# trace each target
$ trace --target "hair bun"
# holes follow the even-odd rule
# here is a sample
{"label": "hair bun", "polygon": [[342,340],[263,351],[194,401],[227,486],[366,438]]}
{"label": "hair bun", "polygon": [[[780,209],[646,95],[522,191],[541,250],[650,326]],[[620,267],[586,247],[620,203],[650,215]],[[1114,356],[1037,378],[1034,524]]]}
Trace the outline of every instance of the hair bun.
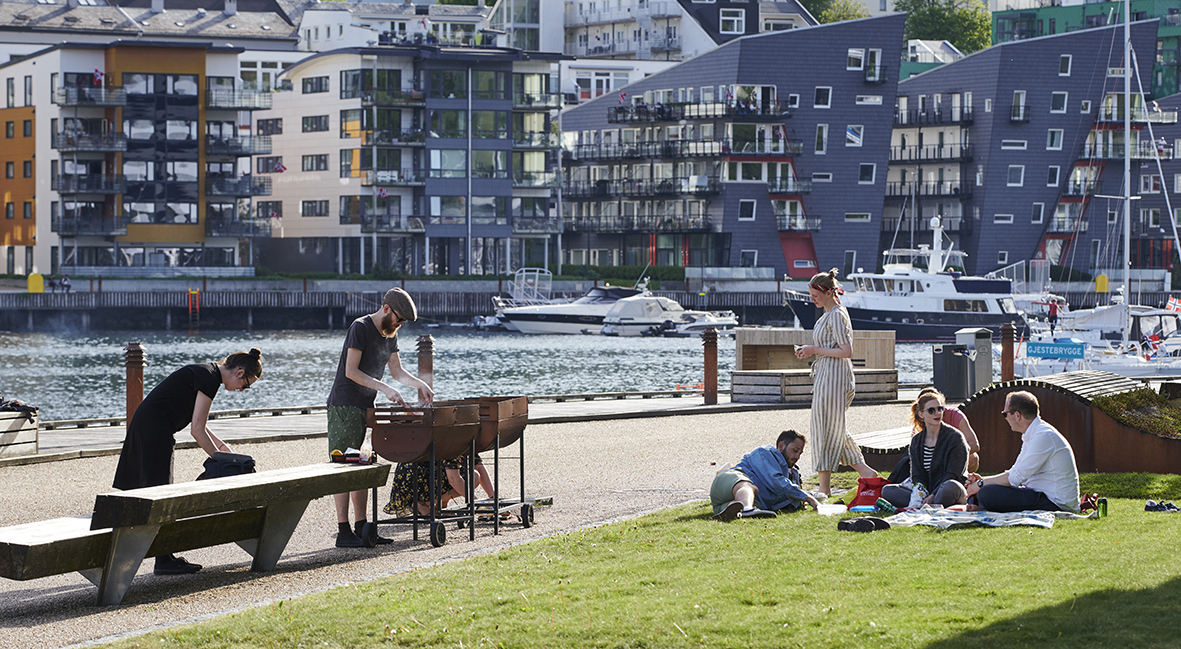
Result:
{"label": "hair bun", "polygon": [[261,350],[257,348],[251,348],[249,352],[250,357],[258,359],[261,358]]}

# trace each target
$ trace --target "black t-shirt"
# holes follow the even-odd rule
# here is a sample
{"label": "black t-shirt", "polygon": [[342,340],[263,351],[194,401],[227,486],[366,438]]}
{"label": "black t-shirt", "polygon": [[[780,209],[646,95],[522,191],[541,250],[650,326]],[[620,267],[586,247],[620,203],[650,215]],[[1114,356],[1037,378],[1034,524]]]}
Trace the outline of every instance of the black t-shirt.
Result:
{"label": "black t-shirt", "polygon": [[367,314],[358,318],[350,325],[340,357],[336,376],[327,401],[328,405],[348,405],[366,409],[373,407],[378,391],[361,385],[345,376],[348,349],[359,349],[362,355],[357,368],[365,374],[377,380],[381,379],[391,356],[398,352],[397,338],[396,334],[388,338],[383,337]]}
{"label": "black t-shirt", "polygon": [[177,370],[167,377],[152,390],[138,407],[133,418],[133,426],[136,419],[146,419],[150,417],[155,425],[162,427],[166,421],[171,434],[184,429],[192,420],[197,393],[201,392],[213,399],[221,386],[221,379],[218,367],[211,363],[187,365]]}

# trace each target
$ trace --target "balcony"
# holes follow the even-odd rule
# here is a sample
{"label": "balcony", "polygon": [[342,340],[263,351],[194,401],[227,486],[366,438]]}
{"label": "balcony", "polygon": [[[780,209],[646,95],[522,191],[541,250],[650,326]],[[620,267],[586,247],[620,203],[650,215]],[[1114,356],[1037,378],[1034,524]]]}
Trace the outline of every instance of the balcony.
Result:
{"label": "balcony", "polygon": [[1083,233],[1087,231],[1089,222],[1087,220],[1077,217],[1056,217],[1049,219],[1047,226],[1047,231],[1051,233]]}
{"label": "balcony", "polygon": [[[909,217],[902,218],[900,224],[898,217],[882,218],[882,232],[892,233],[896,231],[901,232],[931,232],[930,217],[925,217],[915,220]],[[944,231],[949,233],[972,234],[973,220],[959,215],[951,216],[945,215],[941,217],[940,222]]]}
{"label": "balcony", "polygon": [[98,134],[71,131],[52,134],[51,147],[63,152],[125,152],[127,148],[127,138],[123,133],[117,132]]}
{"label": "balcony", "polygon": [[687,195],[706,195],[715,194],[720,191],[720,184],[717,176],[707,176],[699,175],[680,178],[658,179],[578,181],[566,183],[563,189],[564,196],[568,198],[591,198],[621,196],[631,197]]}
{"label": "balcony", "polygon": [[790,214],[778,214],[776,217],[778,230],[782,232],[811,232],[820,231],[821,227],[821,219],[818,217],[809,218],[804,215]]}
{"label": "balcony", "polygon": [[955,144],[946,144],[944,145],[929,145],[891,146],[889,163],[947,162],[970,162],[974,159],[971,145]]}
{"label": "balcony", "polygon": [[1024,105],[1014,105],[1011,107],[1010,122],[1015,123],[1025,123],[1030,121],[1031,115],[1031,111],[1029,107]]}
{"label": "balcony", "polygon": [[880,65],[876,66],[866,66],[864,80],[866,84],[882,84],[887,82],[888,78],[888,67],[884,65]]}
{"label": "balcony", "polygon": [[751,121],[774,120],[791,117],[794,109],[777,105],[763,107],[746,105],[739,102],[725,103],[681,104],[659,104],[651,105],[643,104],[614,106],[607,109],[607,122],[612,123],[639,123],[672,122],[688,119],[705,119],[728,118]]}
{"label": "balcony", "polygon": [[382,89],[351,92],[342,92],[341,99],[360,97],[362,106],[367,107],[425,106],[425,97],[422,90],[415,88],[406,88],[397,90]]}
{"label": "balcony", "polygon": [[958,109],[954,108],[949,110],[938,109],[934,110],[925,109],[921,110],[896,111],[894,118],[894,127],[914,127],[956,125],[968,126],[974,124],[974,115],[972,109],[968,108]]}
{"label": "balcony", "polygon": [[392,130],[383,130],[375,131],[367,130],[360,133],[363,146],[370,146],[425,146],[426,133],[419,129],[409,129],[404,131]]}
{"label": "balcony", "polygon": [[561,218],[541,217],[524,217],[514,216],[512,220],[512,233],[517,234],[556,234],[563,232],[563,222]]}
{"label": "balcony", "polygon": [[[1142,106],[1133,107],[1131,118],[1131,122],[1139,124],[1147,123],[1160,124],[1176,124],[1178,120],[1178,113],[1177,109],[1169,110],[1153,109]],[[1118,106],[1102,106],[1095,121],[1123,123],[1125,112],[1123,108]]]}
{"label": "balcony", "polygon": [[512,138],[513,148],[541,148],[546,149],[559,147],[559,139],[556,133],[528,131],[525,132],[514,132]]}
{"label": "balcony", "polygon": [[1096,180],[1087,180],[1083,181],[1077,180],[1071,180],[1066,183],[1062,190],[1062,195],[1069,197],[1086,197],[1094,195],[1097,191],[1098,183]]}
{"label": "balcony", "polygon": [[217,156],[243,157],[257,155],[269,155],[272,151],[272,141],[270,136],[255,136],[227,137],[206,136],[206,155]]}
{"label": "balcony", "polygon": [[217,110],[233,110],[246,111],[271,109],[273,97],[271,92],[267,91],[245,90],[214,90],[206,90],[206,108]]}
{"label": "balcony", "polygon": [[660,37],[650,39],[650,48],[652,52],[678,52],[682,50],[681,41],[680,37]]}
{"label": "balcony", "polygon": [[365,171],[362,181],[362,186],[388,186],[395,187],[424,186],[426,181],[426,175],[422,170],[406,169],[393,169],[390,170]]}
{"label": "balcony", "polygon": [[257,177],[247,175],[237,177],[206,176],[206,196],[270,196],[272,192],[272,181],[269,176]]}
{"label": "balcony", "polygon": [[126,106],[126,93],[122,87],[95,87],[79,86],[77,87],[67,87],[54,89],[53,103],[61,106],[78,107],[85,107],[89,106],[102,107]]}
{"label": "balcony", "polygon": [[51,230],[62,237],[91,236],[123,236],[127,234],[126,218],[122,215],[114,215],[92,214],[85,213],[75,214],[67,209],[65,214],[53,216],[51,222]]}
{"label": "balcony", "polygon": [[709,220],[703,215],[675,216],[622,216],[600,217],[581,217],[565,220],[569,230],[581,232],[616,233],[635,232],[670,232],[701,231],[709,229]]}
{"label": "balcony", "polygon": [[560,108],[562,104],[562,98],[560,94],[556,93],[534,93],[522,92],[513,94],[513,109],[540,109],[547,110]]}
{"label": "balcony", "polygon": [[241,220],[216,218],[208,217],[206,221],[206,235],[212,237],[240,237],[247,238],[251,237],[270,238],[272,230],[272,219],[265,218],[261,219],[247,219]]}
{"label": "balcony", "polygon": [[[1150,141],[1138,141],[1131,147],[1131,157],[1136,160],[1155,160],[1159,156],[1162,161],[1173,160],[1173,145],[1166,145],[1155,144]],[[1122,160],[1125,154],[1123,142],[1110,145],[1098,144],[1089,144],[1084,147],[1082,159]]]}
{"label": "balcony", "polygon": [[887,182],[886,187],[886,196],[894,198],[917,195],[922,196],[959,198],[971,198],[974,187],[970,181],[924,181],[922,182]]}
{"label": "balcony", "polygon": [[56,174],[51,179],[51,190],[64,194],[74,194],[78,193],[91,194],[123,194],[126,188],[126,176],[122,174],[104,174],[68,175]]}
{"label": "balcony", "polygon": [[[408,234],[425,232],[426,217],[420,216],[404,215],[400,213],[386,213],[388,214],[366,215],[354,216],[354,221],[359,220],[362,233],[373,234]],[[346,217],[342,215],[342,223]]]}
{"label": "balcony", "polygon": [[559,174],[555,172],[540,172],[518,171],[513,173],[512,178],[512,186],[515,188],[557,188],[560,184]]}
{"label": "balcony", "polygon": [[793,178],[777,178],[768,181],[768,191],[772,194],[797,194],[810,193],[812,190],[812,181],[803,181]]}

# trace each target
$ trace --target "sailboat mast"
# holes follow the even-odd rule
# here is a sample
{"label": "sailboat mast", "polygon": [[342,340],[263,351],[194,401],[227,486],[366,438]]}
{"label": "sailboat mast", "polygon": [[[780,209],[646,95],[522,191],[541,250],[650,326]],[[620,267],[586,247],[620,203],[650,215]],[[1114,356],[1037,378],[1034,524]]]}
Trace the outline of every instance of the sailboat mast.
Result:
{"label": "sailboat mast", "polygon": [[[1132,70],[1130,28],[1130,0],[1123,1],[1124,24],[1123,98],[1124,108],[1124,185],[1123,189],[1124,203],[1123,234],[1123,289],[1125,314],[1131,297],[1130,284],[1131,195],[1131,139],[1133,135],[1131,128],[1131,74]],[[1122,345],[1125,350],[1128,345],[1128,327],[1126,322],[1122,329]]]}

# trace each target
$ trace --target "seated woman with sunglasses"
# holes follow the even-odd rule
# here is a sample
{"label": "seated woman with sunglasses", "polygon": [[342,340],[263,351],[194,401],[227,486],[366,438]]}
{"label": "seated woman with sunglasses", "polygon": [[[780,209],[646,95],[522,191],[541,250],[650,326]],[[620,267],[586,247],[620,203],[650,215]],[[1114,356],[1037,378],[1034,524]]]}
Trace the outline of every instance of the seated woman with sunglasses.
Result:
{"label": "seated woman with sunglasses", "polygon": [[[944,404],[944,410],[943,423],[958,429],[964,436],[969,448],[968,471],[973,472],[978,470],[980,445],[977,437],[967,418],[960,409]],[[919,394],[920,399],[928,393],[940,393],[935,387],[931,386],[922,389]]]}
{"label": "seated woman with sunglasses", "polygon": [[888,485],[883,490],[883,497],[896,506],[903,507],[913,504],[918,504],[912,496],[913,490],[920,484],[929,494],[920,500],[922,504],[938,504],[944,507],[967,503],[967,494],[965,486],[969,448],[961,431],[943,422],[944,409],[944,396],[937,391],[924,391],[911,406],[911,417],[916,433],[912,438],[909,451],[911,460],[911,485]]}

